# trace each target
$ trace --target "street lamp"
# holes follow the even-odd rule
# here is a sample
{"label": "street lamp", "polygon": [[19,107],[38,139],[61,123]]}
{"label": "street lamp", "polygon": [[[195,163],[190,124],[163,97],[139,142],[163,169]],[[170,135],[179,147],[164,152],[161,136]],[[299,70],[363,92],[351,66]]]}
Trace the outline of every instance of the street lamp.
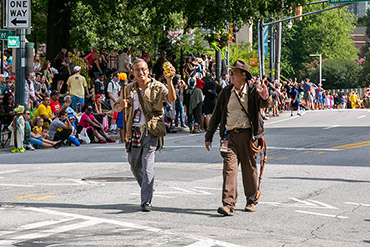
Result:
{"label": "street lamp", "polygon": [[287,25],[286,25],[288,29],[291,29],[293,26],[292,20],[290,19]]}
{"label": "street lamp", "polygon": [[319,58],[319,84],[322,85],[322,54],[310,54],[311,58],[312,57],[318,56]]}

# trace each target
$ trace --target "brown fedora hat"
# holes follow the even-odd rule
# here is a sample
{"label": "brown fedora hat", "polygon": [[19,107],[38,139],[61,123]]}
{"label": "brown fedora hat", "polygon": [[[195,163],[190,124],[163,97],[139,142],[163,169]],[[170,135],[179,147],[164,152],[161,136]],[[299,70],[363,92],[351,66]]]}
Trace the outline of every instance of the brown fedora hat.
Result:
{"label": "brown fedora hat", "polygon": [[250,80],[252,77],[251,73],[249,71],[249,67],[247,63],[242,60],[236,60],[232,66],[228,66],[229,68],[234,69],[239,69],[245,71],[247,76],[247,80]]}

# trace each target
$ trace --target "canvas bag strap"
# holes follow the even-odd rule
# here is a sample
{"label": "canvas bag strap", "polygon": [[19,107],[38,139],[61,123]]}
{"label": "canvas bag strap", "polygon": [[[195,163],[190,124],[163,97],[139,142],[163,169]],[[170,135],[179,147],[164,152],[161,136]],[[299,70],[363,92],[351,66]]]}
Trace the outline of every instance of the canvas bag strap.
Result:
{"label": "canvas bag strap", "polygon": [[238,100],[239,103],[242,108],[242,109],[246,114],[248,118],[249,119],[250,119],[249,115],[245,108],[241,102],[241,101],[238,94],[237,94],[235,90],[234,91],[235,95]]}
{"label": "canvas bag strap", "polygon": [[137,93],[139,101],[145,117],[146,121],[147,123],[148,121],[147,116],[147,112],[145,106],[142,95],[138,87],[138,85],[136,81],[135,88],[135,89]]}

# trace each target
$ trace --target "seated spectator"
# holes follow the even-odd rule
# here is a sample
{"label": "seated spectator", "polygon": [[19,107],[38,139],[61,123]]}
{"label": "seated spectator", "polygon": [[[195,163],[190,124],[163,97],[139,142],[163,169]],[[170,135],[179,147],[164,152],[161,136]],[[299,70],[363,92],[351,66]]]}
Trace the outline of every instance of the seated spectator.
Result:
{"label": "seated spectator", "polygon": [[51,108],[49,104],[50,104],[50,97],[48,96],[44,96],[42,104],[41,103],[33,115],[33,119],[36,119],[34,118],[39,117],[43,119],[44,121],[44,126],[45,128],[49,128],[50,124],[55,117],[53,116]]}
{"label": "seated spectator", "polygon": [[56,148],[62,145],[63,142],[69,137],[72,132],[72,126],[69,120],[68,119],[68,115],[66,112],[62,111],[61,113],[60,111],[59,117],[54,119],[50,125],[49,132],[50,139],[54,141],[62,141],[57,144]]}
{"label": "seated spectator", "polygon": [[97,94],[95,97],[95,101],[93,106],[93,110],[92,113],[98,122],[103,125],[103,128],[106,133],[109,129],[107,128],[109,127],[107,113],[103,113],[102,108],[102,104],[104,97],[103,95]]}
{"label": "seated spectator", "polygon": [[44,123],[43,119],[39,117],[35,118],[33,122],[33,126],[34,126],[32,130],[33,133],[38,134],[42,136],[42,138],[47,139],[49,139],[49,135],[48,133],[44,133],[43,131],[43,127]]}
{"label": "seated spectator", "polygon": [[27,150],[34,150],[34,147],[32,146],[39,147],[43,147],[48,148],[57,147],[58,142],[51,141],[46,139],[43,139],[41,135],[39,134],[35,134],[35,133],[31,131],[31,126],[29,122],[30,120],[30,114],[29,110],[26,110],[24,115],[26,123],[25,132],[25,146]]}
{"label": "seated spectator", "polygon": [[72,101],[71,96],[68,95],[64,97],[64,105],[62,106],[67,105],[69,106],[67,108],[66,106],[65,112],[69,114],[67,115],[73,115],[75,118],[77,114],[72,108],[71,105]]}
{"label": "seated spectator", "polygon": [[99,95],[97,94],[103,95],[105,91],[104,88],[105,90],[104,83],[104,74],[100,73],[94,83],[94,85],[95,95]]}
{"label": "seated spectator", "polygon": [[70,106],[71,102],[67,103],[68,102],[64,102],[63,108],[58,100],[59,96],[59,92],[57,91],[53,91],[50,95],[50,106],[53,113],[56,118],[58,116],[60,112],[65,111],[66,111],[66,108]]}
{"label": "seated spectator", "polygon": [[72,130],[71,134],[67,139],[69,143],[73,143],[76,146],[80,146],[80,143],[76,136],[77,134],[77,128],[75,123],[76,119],[73,115],[69,115],[68,118],[70,121],[72,126]]}
{"label": "seated spectator", "polygon": [[3,100],[2,109],[0,113],[0,115],[1,123],[6,126],[9,126],[13,120],[15,114],[14,110],[16,106],[14,101],[14,97],[12,93],[6,93],[4,96]]}
{"label": "seated spectator", "polygon": [[[92,106],[87,106],[84,113],[80,118],[79,125],[77,129],[78,133],[80,133],[84,127],[86,130],[88,134],[91,141],[92,143],[94,140],[94,136],[98,138],[99,139],[98,143],[115,142],[110,138],[109,138],[105,132],[104,132],[102,124],[99,123],[92,114]],[[102,136],[107,140],[105,141],[100,137]]]}

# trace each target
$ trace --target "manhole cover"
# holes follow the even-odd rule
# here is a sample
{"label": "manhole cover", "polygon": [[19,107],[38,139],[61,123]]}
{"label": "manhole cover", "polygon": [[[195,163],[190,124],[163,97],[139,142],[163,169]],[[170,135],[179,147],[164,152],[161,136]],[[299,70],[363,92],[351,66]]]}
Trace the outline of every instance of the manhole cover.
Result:
{"label": "manhole cover", "polygon": [[106,182],[128,182],[135,181],[137,180],[133,177],[92,177],[88,178],[84,178],[80,180],[85,181],[89,181]]}

